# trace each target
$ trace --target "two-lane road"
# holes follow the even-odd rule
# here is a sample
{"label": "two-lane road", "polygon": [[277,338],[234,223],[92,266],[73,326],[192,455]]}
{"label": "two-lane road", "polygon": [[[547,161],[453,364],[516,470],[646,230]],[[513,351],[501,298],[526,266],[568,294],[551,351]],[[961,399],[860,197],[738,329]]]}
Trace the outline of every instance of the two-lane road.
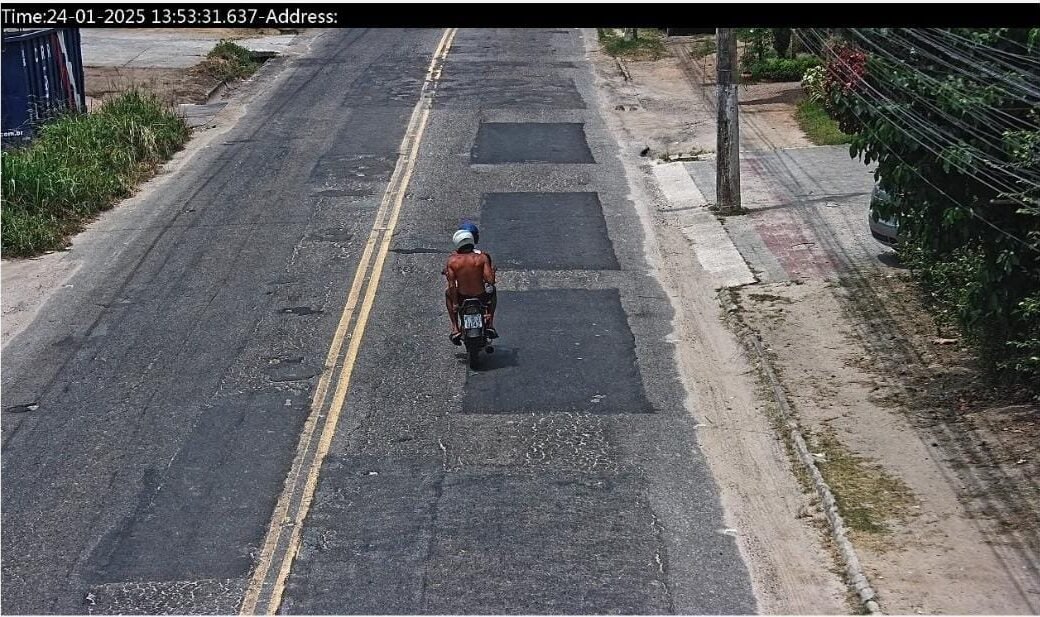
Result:
{"label": "two-lane road", "polygon": [[[152,198],[147,213],[114,212],[87,235],[83,266],[26,331],[3,349],[3,406],[36,403],[33,412],[3,414],[3,612],[236,612],[241,609],[298,613],[747,613],[756,607],[743,561],[724,525],[716,487],[700,452],[672,355],[670,304],[643,257],[641,224],[632,203],[615,142],[599,114],[585,39],[577,29],[531,30],[334,30],[321,33],[247,109],[238,124],[199,153]],[[475,219],[500,271],[499,346],[480,371],[469,371],[459,349],[448,344],[441,269],[460,218]]]}

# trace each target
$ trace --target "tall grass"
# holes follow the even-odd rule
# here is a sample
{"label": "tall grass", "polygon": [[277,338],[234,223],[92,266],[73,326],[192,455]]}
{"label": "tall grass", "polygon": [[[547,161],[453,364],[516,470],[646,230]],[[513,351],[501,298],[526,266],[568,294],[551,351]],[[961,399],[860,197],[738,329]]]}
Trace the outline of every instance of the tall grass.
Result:
{"label": "tall grass", "polygon": [[36,139],[27,147],[3,153],[0,159],[2,194],[0,210],[2,249],[5,256],[28,256],[63,247],[68,236],[78,230],[100,211],[107,209],[117,200],[130,195],[136,185],[184,145],[191,133],[185,122],[155,96],[132,90],[108,101],[94,113],[64,115],[40,127]]}

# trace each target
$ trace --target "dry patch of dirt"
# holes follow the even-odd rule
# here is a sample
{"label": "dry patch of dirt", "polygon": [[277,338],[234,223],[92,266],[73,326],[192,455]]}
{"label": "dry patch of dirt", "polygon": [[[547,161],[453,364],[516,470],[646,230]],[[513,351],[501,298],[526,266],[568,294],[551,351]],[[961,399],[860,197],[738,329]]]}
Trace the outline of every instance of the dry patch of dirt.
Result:
{"label": "dry patch of dirt", "polygon": [[[625,114],[624,125],[639,142],[633,145],[648,158],[666,158],[677,155],[686,158],[713,156],[717,143],[714,54],[700,59],[691,58],[689,37],[683,37],[683,43],[668,42],[669,55],[657,60],[623,61],[632,80],[625,80],[618,69],[606,63],[603,68],[612,77],[602,85],[616,103],[614,109]],[[793,118],[797,103],[803,95],[799,83],[769,83],[743,86],[739,90],[741,150],[766,150],[787,147],[812,146]]]}
{"label": "dry patch of dirt", "polygon": [[156,94],[169,103],[205,103],[208,94],[219,82],[196,68],[181,69],[161,68],[85,67],[85,88],[87,97],[100,101],[133,88],[145,90]]}
{"label": "dry patch of dirt", "polygon": [[[187,103],[202,104],[207,103],[207,96],[220,82],[197,66],[189,68],[139,68],[99,66],[85,66],[85,93],[93,106],[110,97],[134,88],[145,90],[155,94],[171,104]],[[233,40],[280,34],[290,30],[271,28],[186,28],[177,30],[177,36],[187,39],[212,39],[214,46],[222,39]],[[168,35],[169,29],[144,28],[135,30],[135,34],[146,34],[149,30]]]}
{"label": "dry patch of dirt", "polygon": [[[741,150],[767,150],[794,147],[804,147],[813,145],[800,129],[794,116],[798,102],[805,96],[799,82],[774,82],[770,83],[742,83],[738,91]],[[686,82],[701,95],[713,115],[715,111],[717,56],[713,53],[700,55],[705,49],[702,42],[713,37],[684,37],[668,45],[686,78]]]}

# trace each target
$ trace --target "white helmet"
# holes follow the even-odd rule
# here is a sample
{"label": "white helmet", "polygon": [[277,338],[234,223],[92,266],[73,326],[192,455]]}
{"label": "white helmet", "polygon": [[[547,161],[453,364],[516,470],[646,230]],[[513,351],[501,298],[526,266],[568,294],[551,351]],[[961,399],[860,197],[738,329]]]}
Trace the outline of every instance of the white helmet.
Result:
{"label": "white helmet", "polygon": [[467,245],[474,246],[475,242],[473,234],[469,231],[459,229],[453,236],[453,243],[458,250]]}

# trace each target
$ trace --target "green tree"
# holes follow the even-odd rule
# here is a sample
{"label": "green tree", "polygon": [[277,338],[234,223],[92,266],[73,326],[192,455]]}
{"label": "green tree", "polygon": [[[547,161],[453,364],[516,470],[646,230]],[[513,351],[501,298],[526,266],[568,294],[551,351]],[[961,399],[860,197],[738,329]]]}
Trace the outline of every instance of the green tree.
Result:
{"label": "green tree", "polygon": [[1040,384],[1040,49],[1040,29],[902,29],[894,30],[849,30],[820,48],[827,61],[827,106],[846,132],[855,133],[849,152],[877,165],[876,177],[889,194],[899,196],[882,206],[881,214],[896,216],[904,241],[901,251],[939,306],[958,319],[992,367],[1009,376],[1016,374],[1033,384]]}

